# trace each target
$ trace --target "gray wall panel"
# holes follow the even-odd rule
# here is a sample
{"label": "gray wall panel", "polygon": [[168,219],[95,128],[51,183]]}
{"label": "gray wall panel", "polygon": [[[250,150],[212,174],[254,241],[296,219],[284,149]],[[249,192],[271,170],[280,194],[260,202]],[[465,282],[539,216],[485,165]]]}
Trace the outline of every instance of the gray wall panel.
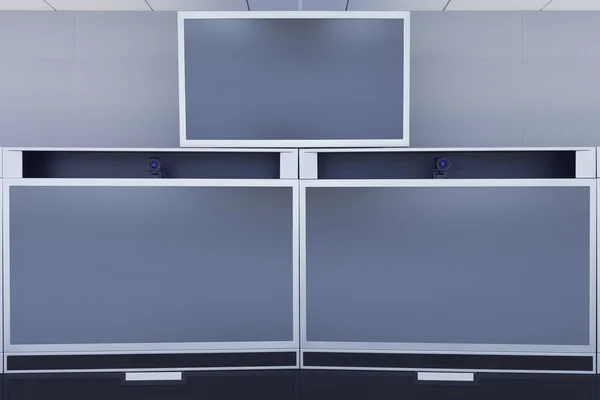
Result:
{"label": "gray wall panel", "polygon": [[170,12],[75,12],[74,28],[76,33],[74,45],[76,58],[89,58],[104,59],[108,58],[131,59],[144,59],[177,58],[177,50],[176,13]]}
{"label": "gray wall panel", "polygon": [[[444,12],[413,12],[411,28],[411,145],[415,147],[459,146],[600,145],[600,85],[596,71],[600,70],[597,39],[600,35],[600,14],[591,12]],[[176,14],[172,12],[142,13],[0,12],[1,83],[0,100],[0,145],[73,146],[73,133],[77,146],[178,146],[178,117],[176,35]],[[254,9],[274,8],[270,0],[250,0]],[[297,1],[288,0],[289,9],[295,9]],[[52,58],[63,60],[46,68]],[[99,61],[94,66],[83,59]],[[28,92],[27,101],[22,98],[25,88]],[[148,84],[137,94],[143,82]],[[74,117],[76,122],[75,133],[72,126]]]}
{"label": "gray wall panel", "polygon": [[73,146],[73,59],[57,58],[36,59],[32,58],[4,59],[0,58],[0,133],[2,146]]}
{"label": "gray wall panel", "polygon": [[53,58],[73,58],[73,12],[51,12],[11,11],[9,12],[0,12],[0,58],[17,58],[21,57],[38,59]]}
{"label": "gray wall panel", "polygon": [[558,146],[594,146],[600,144],[600,46],[598,42],[600,35],[600,13],[588,12],[574,12],[558,13],[524,13],[523,38],[524,43],[523,130],[526,145],[531,146],[547,145]]}
{"label": "gray wall panel", "polygon": [[176,17],[174,13],[75,13],[75,145],[81,147],[179,147],[179,141]]}
{"label": "gray wall panel", "polygon": [[521,14],[500,12],[490,13],[475,13],[457,12],[449,13],[433,12],[429,13],[413,13],[411,23],[411,147],[424,147],[519,146],[523,145],[521,130],[521,89],[522,83],[521,50]]}
{"label": "gray wall panel", "polygon": [[0,146],[73,146],[73,31],[72,27],[73,13],[21,12],[0,12]]}
{"label": "gray wall panel", "polygon": [[[154,60],[107,58],[108,59],[77,59],[75,81],[75,146],[80,147],[179,147],[178,124],[177,81],[173,61],[165,59]],[[171,77],[167,79],[156,79],[156,76]]]}
{"label": "gray wall panel", "polygon": [[558,187],[340,188],[308,187],[306,205],[306,234],[307,336],[309,341],[494,344],[589,345],[590,324],[590,187]]}
{"label": "gray wall panel", "polygon": [[10,191],[11,279],[10,309],[11,343],[16,344],[154,343],[170,342],[292,341],[293,337],[293,314],[292,189],[287,187],[12,187]]}

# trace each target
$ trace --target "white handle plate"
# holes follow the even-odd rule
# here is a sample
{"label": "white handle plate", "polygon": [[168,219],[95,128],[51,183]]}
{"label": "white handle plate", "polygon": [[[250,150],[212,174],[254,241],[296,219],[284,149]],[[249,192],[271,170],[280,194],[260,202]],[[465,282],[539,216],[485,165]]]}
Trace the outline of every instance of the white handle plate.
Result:
{"label": "white handle plate", "polygon": [[182,373],[180,372],[129,372],[125,374],[125,380],[134,382],[137,381],[178,381],[182,380]]}
{"label": "white handle plate", "polygon": [[434,381],[457,382],[470,382],[474,381],[474,373],[452,373],[430,372],[418,372],[417,377],[419,381]]}

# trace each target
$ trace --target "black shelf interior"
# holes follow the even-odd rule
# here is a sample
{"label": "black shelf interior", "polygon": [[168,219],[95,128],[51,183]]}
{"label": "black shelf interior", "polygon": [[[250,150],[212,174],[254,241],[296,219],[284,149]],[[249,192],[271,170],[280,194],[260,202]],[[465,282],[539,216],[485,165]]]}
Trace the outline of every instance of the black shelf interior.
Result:
{"label": "black shelf interior", "polygon": [[76,355],[30,355],[8,356],[6,363],[7,370],[13,371],[66,370],[107,369],[162,369],[195,368],[286,367],[293,368],[297,363],[295,352],[253,352],[241,353],[197,353],[175,354],[110,354]]}
{"label": "black shelf interior", "polygon": [[594,358],[590,356],[530,355],[494,355],[458,354],[384,353],[361,353],[303,352],[303,365],[311,367],[368,368],[390,368],[449,370],[495,370],[518,371],[555,371],[594,372]]}
{"label": "black shelf interior", "polygon": [[14,400],[46,400],[50,399],[73,400],[185,400],[229,400],[250,399],[273,400],[298,400],[298,370],[284,371],[184,372],[182,381],[160,381],[126,382],[124,373],[41,374],[5,375],[4,398]]}
{"label": "black shelf interior", "polygon": [[416,400],[528,400],[536,399],[553,400],[593,400],[596,396],[595,375],[553,375],[497,374],[476,374],[473,382],[426,382],[417,380],[417,374],[409,372],[405,373],[316,371],[301,371],[301,400],[328,400],[333,399],[356,400],[395,400],[399,399]]}
{"label": "black shelf interior", "polygon": [[280,179],[280,153],[276,152],[154,152],[82,151],[23,151],[23,178],[150,178],[152,174],[148,170],[148,164],[151,158],[158,158],[163,168],[162,178],[197,179]]}
{"label": "black shelf interior", "polygon": [[278,400],[442,400],[530,400],[534,399],[555,400],[595,400],[597,395],[597,376],[592,374],[535,374],[487,373],[475,374],[474,380],[465,382],[419,381],[416,372],[403,372],[292,370],[265,370],[254,371],[183,372],[180,381],[154,381],[130,382],[125,380],[125,373],[111,372],[94,373],[24,374],[6,374],[3,378],[3,392],[5,400],[45,400],[49,399],[76,400],[84,399],[93,400],[234,400],[245,399]]}
{"label": "black shelf interior", "polygon": [[318,179],[433,179],[436,158],[444,157],[451,163],[446,175],[447,179],[564,179],[576,177],[576,151],[571,151],[466,151],[462,152],[318,152]]}

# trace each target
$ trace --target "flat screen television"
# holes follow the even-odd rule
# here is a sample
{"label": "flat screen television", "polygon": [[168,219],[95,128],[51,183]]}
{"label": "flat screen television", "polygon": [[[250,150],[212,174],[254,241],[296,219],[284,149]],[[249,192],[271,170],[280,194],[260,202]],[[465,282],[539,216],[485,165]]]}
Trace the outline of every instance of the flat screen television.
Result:
{"label": "flat screen television", "polygon": [[250,351],[260,349],[298,350],[297,243],[295,239],[297,188],[292,180],[58,179],[14,179],[4,185],[5,289],[5,351],[12,352],[164,351],[197,352],[231,349]]}
{"label": "flat screen television", "polygon": [[186,147],[214,146],[274,147],[409,146],[409,13],[403,12],[180,12],[178,17],[180,129],[180,145]]}
{"label": "flat screen television", "polygon": [[595,181],[586,179],[443,180],[304,180],[301,190],[301,276],[302,349],[334,349],[370,351],[411,351],[500,352],[553,354],[560,353],[594,353],[596,344],[596,218]]}

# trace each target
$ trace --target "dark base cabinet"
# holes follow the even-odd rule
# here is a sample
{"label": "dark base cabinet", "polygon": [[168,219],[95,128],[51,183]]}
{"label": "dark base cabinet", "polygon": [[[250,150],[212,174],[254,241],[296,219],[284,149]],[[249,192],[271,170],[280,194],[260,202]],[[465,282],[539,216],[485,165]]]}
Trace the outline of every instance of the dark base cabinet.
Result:
{"label": "dark base cabinet", "polygon": [[301,374],[301,400],[467,400],[596,400],[596,375],[504,374],[495,374],[477,373],[473,382],[429,382],[417,381],[417,373],[346,372],[327,371],[311,371],[303,370]]}
{"label": "dark base cabinet", "polygon": [[53,399],[68,400],[220,400],[258,399],[263,400],[298,400],[298,371],[255,371],[251,372],[212,372],[208,373],[184,372],[182,381],[154,382],[125,382],[125,373],[37,374],[25,374],[21,375],[9,374],[4,375],[4,400],[49,400]]}
{"label": "dark base cabinet", "polygon": [[425,400],[596,400],[597,384],[600,385],[600,377],[595,375],[513,374],[476,373],[474,382],[418,382],[416,373],[404,372],[304,371],[203,372],[184,372],[182,381],[156,382],[126,382],[124,373],[15,374],[4,374],[3,379],[3,400],[47,400],[51,399],[72,400],[245,400]]}

